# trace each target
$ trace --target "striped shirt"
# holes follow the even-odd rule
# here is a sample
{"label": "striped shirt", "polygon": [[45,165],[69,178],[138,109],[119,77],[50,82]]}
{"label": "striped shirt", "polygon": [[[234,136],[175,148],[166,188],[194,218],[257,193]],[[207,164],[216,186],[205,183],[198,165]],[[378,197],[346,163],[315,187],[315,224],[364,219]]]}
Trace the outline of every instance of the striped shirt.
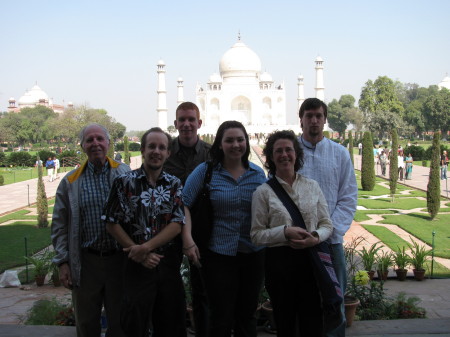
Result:
{"label": "striped shirt", "polygon": [[[210,196],[213,207],[214,223],[209,247],[212,251],[223,255],[234,256],[239,252],[247,253],[256,251],[262,249],[253,245],[250,238],[251,220],[251,205],[252,195],[258,186],[265,182],[266,178],[263,170],[251,162],[249,167],[242,176],[235,180],[226,169],[219,164],[213,169],[210,185]],[[189,176],[183,190],[183,202],[187,207],[191,208],[195,201],[202,187],[207,166],[205,163],[201,163]]]}
{"label": "striped shirt", "polygon": [[95,172],[93,164],[89,162],[82,176],[80,198],[81,247],[86,248],[88,247],[100,251],[108,251],[118,248],[115,240],[106,232],[106,228],[104,223],[101,219],[103,208],[107,200],[110,189],[109,179],[110,167],[107,160],[105,164],[100,172]]}
{"label": "striped shirt", "polygon": [[298,172],[304,176],[318,182],[327,201],[330,215],[334,229],[329,241],[334,244],[343,243],[343,237],[352,223],[357,203],[357,186],[353,166],[348,152],[346,148],[324,137],[323,139],[314,146],[302,137],[299,137],[299,142],[304,152],[304,165]]}

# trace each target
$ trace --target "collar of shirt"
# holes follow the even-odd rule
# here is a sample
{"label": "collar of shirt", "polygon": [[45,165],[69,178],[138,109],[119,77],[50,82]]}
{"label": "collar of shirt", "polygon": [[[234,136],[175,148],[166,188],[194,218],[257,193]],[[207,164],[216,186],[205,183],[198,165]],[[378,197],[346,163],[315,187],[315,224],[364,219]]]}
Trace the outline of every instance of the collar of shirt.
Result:
{"label": "collar of shirt", "polygon": [[[176,137],[172,144],[172,150],[174,153],[178,153],[182,147],[186,148],[190,148],[184,146],[179,143],[179,137]],[[192,148],[196,151],[194,152],[197,153],[201,150],[201,145],[198,136],[197,137],[197,141],[194,147]]]}
{"label": "collar of shirt", "polygon": [[[143,163],[140,168],[136,170],[136,178],[139,179],[145,179],[147,182],[147,177],[145,169]],[[157,179],[157,181],[164,179],[165,180],[170,183],[170,179],[168,177],[166,172],[162,170],[160,173],[160,174]]]}
{"label": "collar of shirt", "polygon": [[101,172],[98,172],[96,169],[95,165],[88,161],[86,171],[91,175],[100,173],[104,173],[103,174],[107,172],[109,168],[109,163],[107,159],[105,162],[105,163],[102,168]]}

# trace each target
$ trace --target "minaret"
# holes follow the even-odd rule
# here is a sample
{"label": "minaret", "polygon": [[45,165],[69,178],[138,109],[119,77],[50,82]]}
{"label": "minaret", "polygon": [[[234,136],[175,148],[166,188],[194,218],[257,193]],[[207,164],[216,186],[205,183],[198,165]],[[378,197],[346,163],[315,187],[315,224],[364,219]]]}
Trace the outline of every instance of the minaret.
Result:
{"label": "minaret", "polygon": [[298,78],[298,99],[297,97],[298,103],[298,110],[305,99],[304,90],[304,79],[303,75],[299,75]]}
{"label": "minaret", "polygon": [[178,85],[177,83],[177,106],[184,102],[183,82],[183,80],[180,76],[177,81]]}
{"label": "minaret", "polygon": [[320,99],[320,100],[324,101],[324,92],[325,86],[324,88],[323,65],[323,59],[319,56],[318,56],[315,61],[316,65],[315,70],[316,68],[316,85],[315,89],[316,93],[316,98]]}
{"label": "minaret", "polygon": [[158,126],[163,130],[167,129],[167,98],[166,94],[167,94],[165,82],[165,65],[164,60],[160,59],[157,65],[158,81],[158,87],[157,91],[158,101],[157,109],[158,119]]}

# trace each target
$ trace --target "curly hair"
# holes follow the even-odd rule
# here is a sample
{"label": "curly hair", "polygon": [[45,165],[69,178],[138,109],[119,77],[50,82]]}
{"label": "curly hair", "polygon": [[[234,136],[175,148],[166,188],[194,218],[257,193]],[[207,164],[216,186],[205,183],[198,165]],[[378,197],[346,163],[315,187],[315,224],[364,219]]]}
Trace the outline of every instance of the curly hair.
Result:
{"label": "curly hair", "polygon": [[244,134],[246,142],[246,150],[244,154],[241,159],[243,164],[245,168],[249,168],[249,162],[248,157],[249,159],[250,150],[249,137],[243,124],[237,121],[224,121],[219,127],[214,141],[212,146],[210,150],[210,156],[215,167],[219,163],[223,163],[224,153],[222,149],[220,148],[225,131],[232,128],[237,128],[242,130]]}
{"label": "curly hair", "polygon": [[269,135],[263,152],[266,158],[265,166],[268,170],[270,175],[276,175],[276,166],[273,160],[273,155],[274,145],[277,140],[282,139],[286,139],[292,141],[294,149],[296,155],[296,159],[294,165],[294,171],[296,172],[303,167],[303,150],[300,145],[296,136],[293,131],[289,130],[284,130],[280,131],[276,131]]}

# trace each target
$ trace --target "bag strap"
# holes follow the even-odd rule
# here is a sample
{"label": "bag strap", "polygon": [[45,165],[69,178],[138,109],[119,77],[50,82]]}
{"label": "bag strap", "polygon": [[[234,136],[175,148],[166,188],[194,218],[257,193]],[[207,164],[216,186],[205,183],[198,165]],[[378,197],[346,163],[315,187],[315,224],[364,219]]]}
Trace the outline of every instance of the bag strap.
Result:
{"label": "bag strap", "polygon": [[207,169],[205,173],[205,175],[203,183],[204,186],[210,183],[212,176],[212,170],[213,168],[212,161],[206,161]]}
{"label": "bag strap", "polygon": [[273,190],[288,211],[293,221],[293,225],[301,227],[304,229],[306,229],[305,223],[301,213],[298,207],[291,198],[278,181],[275,176],[266,182]]}

